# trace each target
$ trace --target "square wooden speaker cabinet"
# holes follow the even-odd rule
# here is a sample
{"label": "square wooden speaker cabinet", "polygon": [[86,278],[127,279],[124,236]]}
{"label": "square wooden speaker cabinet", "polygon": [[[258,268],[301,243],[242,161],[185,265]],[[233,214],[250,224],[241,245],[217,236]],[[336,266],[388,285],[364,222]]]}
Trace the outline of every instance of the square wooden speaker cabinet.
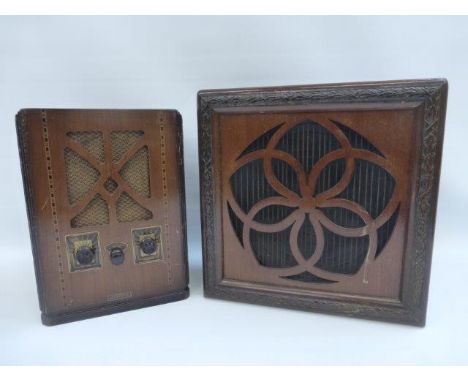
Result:
{"label": "square wooden speaker cabinet", "polygon": [[425,320],[448,83],[444,79],[388,82],[339,84],[311,86],[200,91],[198,97],[200,166],[205,292],[207,296],[278,306],[390,321],[422,326]]}
{"label": "square wooden speaker cabinet", "polygon": [[178,112],[158,110],[63,110],[25,109],[17,114],[17,129],[24,184],[42,319],[44,324],[50,325],[183,299],[188,296],[188,285],[182,131],[182,122]]}

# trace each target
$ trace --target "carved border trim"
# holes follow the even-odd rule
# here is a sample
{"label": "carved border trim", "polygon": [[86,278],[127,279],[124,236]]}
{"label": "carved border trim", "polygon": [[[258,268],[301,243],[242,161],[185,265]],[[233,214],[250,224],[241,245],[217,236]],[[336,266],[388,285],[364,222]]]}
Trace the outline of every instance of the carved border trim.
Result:
{"label": "carved border trim", "polygon": [[[406,81],[325,85],[313,86],[253,89],[240,89],[213,91],[201,91],[198,95],[198,114],[201,215],[205,294],[210,296],[270,305],[312,310],[391,321],[423,326],[425,321],[430,268],[443,136],[447,91],[447,80],[418,80]],[[341,103],[380,103],[409,102],[420,101],[424,108],[424,123],[421,140],[421,155],[418,165],[419,171],[416,196],[414,227],[411,227],[415,235],[407,253],[402,291],[403,308],[357,302],[349,302],[329,299],[292,296],[286,293],[266,293],[258,290],[222,285],[221,277],[216,270],[221,257],[215,251],[215,242],[221,238],[215,237],[215,209],[220,207],[215,189],[213,154],[213,133],[212,116],[216,108],[264,106],[284,106]]]}

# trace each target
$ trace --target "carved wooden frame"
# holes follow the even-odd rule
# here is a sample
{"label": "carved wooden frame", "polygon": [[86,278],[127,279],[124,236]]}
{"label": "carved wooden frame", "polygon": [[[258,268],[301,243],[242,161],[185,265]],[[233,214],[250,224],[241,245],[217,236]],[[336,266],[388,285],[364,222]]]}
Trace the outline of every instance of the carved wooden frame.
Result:
{"label": "carved wooden frame", "polygon": [[[202,238],[205,296],[253,303],[351,316],[421,326],[425,325],[439,180],[448,85],[445,79],[417,80],[319,85],[290,87],[210,90],[198,92],[198,125]],[[222,239],[216,226],[221,208],[221,201],[217,176],[218,165],[214,162],[213,119],[214,113],[218,108],[264,106],[324,105],[334,103],[365,103],[385,104],[399,102],[417,102],[424,108],[421,142],[421,150],[418,154],[416,190],[413,225],[408,227],[409,236],[404,263],[401,297],[401,304],[394,305],[339,297],[333,297],[318,294],[313,296],[274,290],[264,286],[256,287],[252,284],[248,287],[222,282],[221,254],[217,250]]]}

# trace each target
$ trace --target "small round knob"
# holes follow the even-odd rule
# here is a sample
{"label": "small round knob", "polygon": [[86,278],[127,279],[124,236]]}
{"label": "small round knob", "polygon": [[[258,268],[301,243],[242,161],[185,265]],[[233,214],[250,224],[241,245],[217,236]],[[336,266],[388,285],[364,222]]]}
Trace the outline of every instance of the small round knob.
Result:
{"label": "small round knob", "polygon": [[91,264],[94,259],[95,255],[95,251],[94,248],[93,248],[85,246],[78,249],[75,254],[75,257],[77,261],[80,265],[87,265]]}
{"label": "small round knob", "polygon": [[148,255],[154,253],[156,250],[157,246],[155,240],[150,238],[146,238],[140,242],[140,247],[144,254]]}
{"label": "small round knob", "polygon": [[111,249],[110,253],[110,257],[112,264],[117,265],[119,265],[123,263],[124,261],[124,253],[122,248],[120,248],[116,247],[116,248]]}

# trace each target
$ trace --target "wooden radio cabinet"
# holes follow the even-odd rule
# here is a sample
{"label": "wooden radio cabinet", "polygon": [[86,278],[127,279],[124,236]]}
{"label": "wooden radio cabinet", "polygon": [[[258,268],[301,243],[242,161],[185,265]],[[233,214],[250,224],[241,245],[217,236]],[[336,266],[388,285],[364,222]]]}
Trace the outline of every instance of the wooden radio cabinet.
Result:
{"label": "wooden radio cabinet", "polygon": [[183,299],[188,296],[188,280],[182,134],[182,121],[178,112],[166,110],[90,110],[24,109],[17,114],[17,130],[25,193],[42,319],[44,324],[51,325],[146,306]]}

